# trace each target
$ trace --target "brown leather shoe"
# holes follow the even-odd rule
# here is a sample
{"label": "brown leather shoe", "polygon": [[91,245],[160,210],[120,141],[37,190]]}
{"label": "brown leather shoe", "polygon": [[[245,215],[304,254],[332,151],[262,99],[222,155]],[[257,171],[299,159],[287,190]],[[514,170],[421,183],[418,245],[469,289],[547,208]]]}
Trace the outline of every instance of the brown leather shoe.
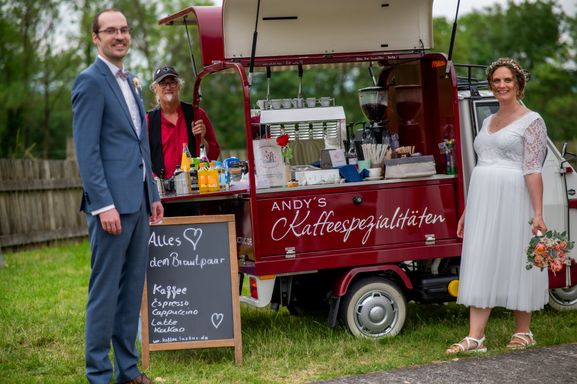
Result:
{"label": "brown leather shoe", "polygon": [[145,374],[141,374],[131,380],[124,383],[125,384],[154,384],[154,382],[148,378]]}

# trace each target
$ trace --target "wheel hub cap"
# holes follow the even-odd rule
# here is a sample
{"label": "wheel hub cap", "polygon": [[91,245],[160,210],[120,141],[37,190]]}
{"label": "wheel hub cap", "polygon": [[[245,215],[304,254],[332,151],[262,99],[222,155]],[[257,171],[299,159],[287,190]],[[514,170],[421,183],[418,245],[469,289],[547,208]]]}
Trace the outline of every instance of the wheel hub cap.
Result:
{"label": "wheel hub cap", "polygon": [[361,332],[367,336],[374,337],[381,336],[388,333],[397,320],[397,307],[393,301],[382,292],[370,292],[360,298],[357,303],[355,320]]}

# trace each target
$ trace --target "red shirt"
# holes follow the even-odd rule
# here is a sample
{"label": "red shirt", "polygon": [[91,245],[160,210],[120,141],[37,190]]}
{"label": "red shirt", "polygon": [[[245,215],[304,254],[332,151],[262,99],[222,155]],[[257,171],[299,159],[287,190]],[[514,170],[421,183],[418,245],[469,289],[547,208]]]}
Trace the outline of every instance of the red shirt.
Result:
{"label": "red shirt", "polygon": [[[180,104],[177,109],[178,115],[176,125],[167,120],[161,111],[161,137],[165,171],[165,177],[168,178],[172,176],[177,166],[181,166],[183,143],[188,144],[188,138],[185,118]],[[198,108],[198,116],[195,116],[195,121],[199,119],[203,121],[206,127],[205,139],[208,144],[207,152],[209,160],[216,160],[220,154],[220,147],[217,141],[213,127],[205,112],[202,108]],[[198,136],[195,142],[197,148],[188,148],[193,157],[199,157],[201,139]]]}
{"label": "red shirt", "polygon": [[178,110],[178,116],[176,125],[167,120],[161,111],[161,131],[162,147],[165,169],[165,177],[170,177],[173,175],[175,168],[181,164],[183,145],[188,143],[187,128],[182,108],[179,105]]}

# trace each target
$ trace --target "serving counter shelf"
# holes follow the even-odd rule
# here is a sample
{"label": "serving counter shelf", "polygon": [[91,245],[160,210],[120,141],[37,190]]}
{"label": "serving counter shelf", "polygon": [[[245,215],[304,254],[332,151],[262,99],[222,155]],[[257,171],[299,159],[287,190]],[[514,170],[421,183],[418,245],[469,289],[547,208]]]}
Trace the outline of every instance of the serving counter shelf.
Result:
{"label": "serving counter shelf", "polygon": [[239,197],[239,195],[244,195],[249,193],[248,185],[236,186],[233,185],[230,190],[221,191],[215,192],[211,192],[201,193],[197,191],[192,192],[185,194],[178,194],[174,193],[164,194],[161,195],[161,201],[169,203],[176,202],[195,200],[200,200],[204,201],[213,200],[217,200],[234,199]]}
{"label": "serving counter shelf", "polygon": [[370,180],[366,180],[355,182],[349,182],[325,184],[307,185],[292,187],[278,187],[257,189],[256,191],[257,195],[279,193],[284,193],[298,191],[306,191],[324,189],[344,188],[355,187],[372,186],[384,184],[413,183],[419,183],[435,181],[443,181],[452,179],[456,179],[456,175],[438,174],[430,176],[409,178]]}

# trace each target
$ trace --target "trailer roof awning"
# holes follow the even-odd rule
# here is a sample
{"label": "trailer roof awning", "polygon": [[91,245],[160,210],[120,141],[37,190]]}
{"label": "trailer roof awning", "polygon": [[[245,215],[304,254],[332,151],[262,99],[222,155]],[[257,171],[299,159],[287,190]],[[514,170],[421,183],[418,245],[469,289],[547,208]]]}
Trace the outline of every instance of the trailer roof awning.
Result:
{"label": "trailer roof awning", "polygon": [[365,53],[369,55],[430,50],[433,45],[432,22],[432,0],[351,1],[347,0],[261,0],[257,26],[257,0],[223,0],[223,6],[192,6],[160,20],[159,25],[197,25],[199,30],[203,65],[209,65],[223,60],[244,62],[250,59],[253,36],[256,25],[258,32],[255,54],[255,65],[267,65],[281,59],[297,59],[304,60],[316,56],[361,55]]}
{"label": "trailer roof awning", "polygon": [[222,36],[222,8],[219,6],[192,6],[170,15],[159,20],[159,25],[180,25],[197,26],[200,38],[201,60],[203,66],[209,65],[218,62],[224,61],[224,46]]}
{"label": "trailer roof awning", "polygon": [[[385,1],[365,0],[361,1],[339,0],[293,0],[289,1],[269,0],[260,0],[256,57],[272,57],[371,52],[385,52],[430,49],[432,45],[432,0],[389,0]],[[223,0],[223,29],[225,57],[229,59],[250,57],[252,40],[257,14],[257,0]]]}

